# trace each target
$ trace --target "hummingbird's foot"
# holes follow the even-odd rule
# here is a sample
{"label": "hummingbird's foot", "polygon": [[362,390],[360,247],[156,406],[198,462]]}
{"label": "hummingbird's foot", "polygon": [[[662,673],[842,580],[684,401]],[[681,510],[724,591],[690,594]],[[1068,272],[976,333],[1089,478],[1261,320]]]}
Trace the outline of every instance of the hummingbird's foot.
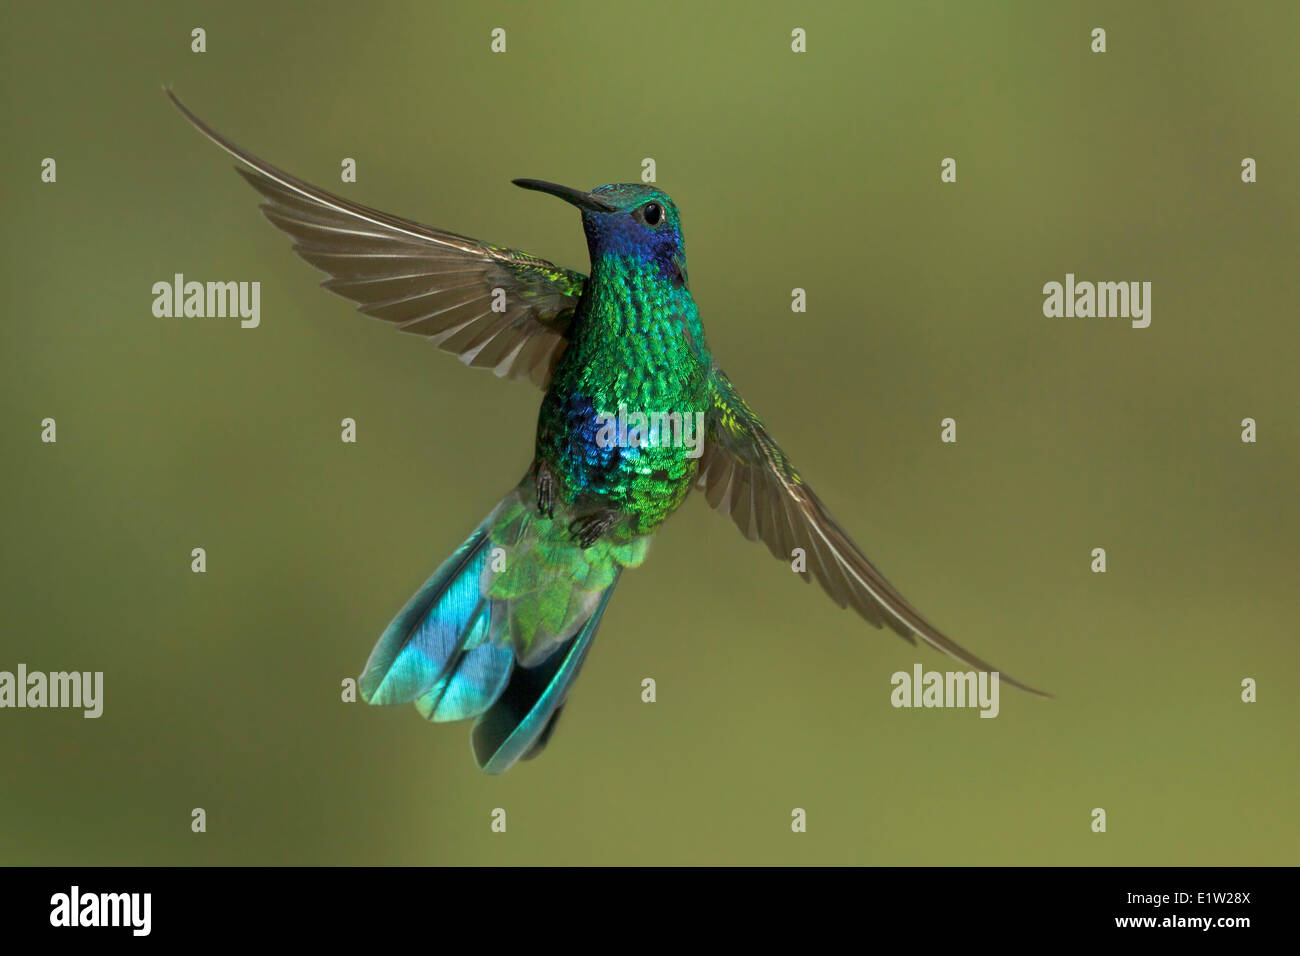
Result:
{"label": "hummingbird's foot", "polygon": [[548,518],[553,518],[554,480],[548,466],[540,465],[537,472],[536,479],[537,507],[540,514]]}
{"label": "hummingbird's foot", "polygon": [[616,513],[606,511],[590,515],[577,519],[570,524],[569,530],[578,541],[580,547],[585,550],[590,547],[607,531],[613,526],[617,518]]}

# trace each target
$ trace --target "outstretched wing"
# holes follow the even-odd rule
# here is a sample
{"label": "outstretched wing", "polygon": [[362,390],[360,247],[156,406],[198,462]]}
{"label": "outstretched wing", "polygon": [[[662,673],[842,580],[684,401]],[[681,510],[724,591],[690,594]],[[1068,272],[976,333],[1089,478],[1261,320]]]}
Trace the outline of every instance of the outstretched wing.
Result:
{"label": "outstretched wing", "polygon": [[[543,388],[567,342],[566,332],[587,277],[539,259],[378,211],[332,194],[288,174],[250,154],[216,132],[167,91],[173,103],[197,129],[247,167],[236,169],[268,200],[261,207],[268,220],[295,239],[294,250],[310,264],[329,275],[324,287],[357,303],[363,313],[394,323],[400,330],[423,335],[471,367],[492,368],[498,376],[531,380]],[[500,308],[498,289],[505,291],[504,312]]]}
{"label": "outstretched wing", "polygon": [[[748,539],[764,541],[775,557],[789,563],[794,548],[804,548],[809,569],[827,593],[841,607],[850,606],[875,627],[886,625],[910,642],[920,639],[978,670],[992,671],[997,669],[961,647],[933,626],[884,578],[825,509],[720,368],[714,367],[711,376],[711,406],[707,419],[706,444],[696,483],[713,508],[729,514]],[[1000,678],[1013,686],[1043,694],[1003,674]]]}

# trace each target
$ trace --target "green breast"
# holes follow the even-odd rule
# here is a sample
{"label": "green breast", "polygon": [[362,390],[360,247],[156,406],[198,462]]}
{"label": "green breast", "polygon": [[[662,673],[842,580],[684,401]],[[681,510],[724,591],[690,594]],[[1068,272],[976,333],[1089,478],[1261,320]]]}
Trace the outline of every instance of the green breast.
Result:
{"label": "green breast", "polygon": [[558,480],[562,501],[579,509],[612,508],[625,515],[619,537],[650,533],[683,501],[693,482],[703,447],[703,418],[708,405],[707,378],[711,363],[695,304],[688,291],[647,273],[632,256],[605,260],[594,270],[575,320],[573,340],[560,360],[540,412],[537,452]]}

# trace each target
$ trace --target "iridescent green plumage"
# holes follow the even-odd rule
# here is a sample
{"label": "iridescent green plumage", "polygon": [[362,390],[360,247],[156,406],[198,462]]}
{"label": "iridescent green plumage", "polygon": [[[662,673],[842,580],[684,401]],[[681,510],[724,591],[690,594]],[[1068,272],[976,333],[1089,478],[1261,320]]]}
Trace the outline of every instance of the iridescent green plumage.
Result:
{"label": "iridescent green plumage", "polygon": [[[498,375],[531,380],[547,390],[538,417],[536,453],[528,473],[398,613],[374,649],[359,682],[364,698],[374,704],[412,703],[430,721],[477,718],[471,741],[481,768],[497,774],[546,745],[622,570],[644,561],[652,534],[694,488],[785,563],[802,555],[804,580],[815,578],[834,601],[914,642],[917,637],[980,670],[994,669],[947,638],[894,589],[840,528],[712,358],[689,286],[680,216],[670,197],[651,185],[619,184],[584,192],[530,179],[516,184],[557,195],[581,209],[592,265],[590,277],[525,254],[371,209],[308,184],[247,153],[203,123],[172,97],[185,117],[244,166],[238,171],[265,197],[264,215],[295,240],[295,252],[328,275],[325,287],[354,301],[363,312],[425,336],[472,367],[491,367]],[[626,410],[652,421],[610,441],[609,420]],[[685,423],[702,423],[692,445]]]}
{"label": "iridescent green plumage", "polygon": [[537,461],[550,467],[562,490],[564,500],[586,510],[615,509],[621,519],[616,526],[619,534],[651,533],[684,500],[694,481],[700,453],[667,439],[639,448],[636,453],[605,457],[592,443],[592,435],[573,425],[574,416],[590,409],[607,418],[618,416],[620,408],[653,413],[671,413],[688,423],[708,410],[711,361],[699,322],[698,311],[686,288],[655,279],[635,255],[617,254],[599,257],[577,316],[571,344],[559,361],[539,414]]}

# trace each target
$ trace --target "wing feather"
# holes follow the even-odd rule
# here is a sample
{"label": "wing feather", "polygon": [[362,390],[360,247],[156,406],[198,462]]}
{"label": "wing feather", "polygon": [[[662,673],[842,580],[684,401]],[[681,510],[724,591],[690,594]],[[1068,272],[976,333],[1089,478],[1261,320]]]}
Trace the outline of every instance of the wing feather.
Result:
{"label": "wing feather", "polygon": [[[262,195],[265,218],[294,239],[294,250],[309,264],[328,275],[323,287],[354,302],[361,312],[396,325],[402,331],[424,336],[471,367],[490,368],[500,377],[530,380],[543,388],[567,342],[567,331],[587,277],[538,258],[425,225],[355,203],[299,179],[250,154],[212,129],[168,91],[173,103],[198,130],[244,165],[236,170]],[[505,311],[495,310],[497,288],[505,291]]]}
{"label": "wing feather", "polygon": [[[989,672],[997,669],[957,644],[926,619],[880,573],[833,518],[766,431],[761,420],[744,401],[721,369],[714,367],[711,378],[712,404],[708,415],[706,453],[696,480],[711,506],[729,515],[749,540],[763,540],[776,558],[789,562],[794,547],[805,549],[808,570],[800,576],[816,579],[830,598],[841,607],[850,607],[876,627],[886,626],[910,642],[921,640],[976,669]],[[1015,687],[1048,696],[1002,673],[1000,678]]]}

